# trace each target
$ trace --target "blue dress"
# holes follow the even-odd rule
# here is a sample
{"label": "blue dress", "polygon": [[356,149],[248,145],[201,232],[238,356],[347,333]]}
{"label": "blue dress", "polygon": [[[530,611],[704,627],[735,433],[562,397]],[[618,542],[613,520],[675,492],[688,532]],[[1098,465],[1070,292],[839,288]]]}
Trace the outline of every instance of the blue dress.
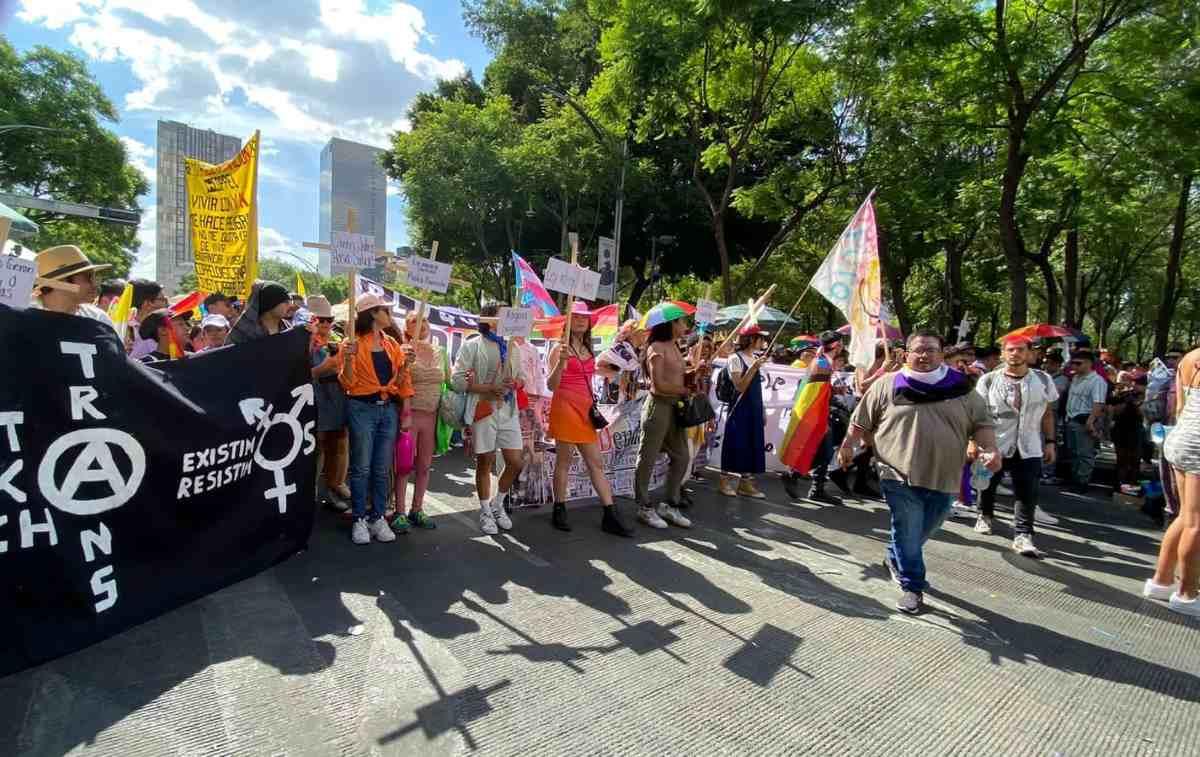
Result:
{"label": "blue dress", "polygon": [[[721,468],[724,473],[761,474],[766,470],[765,414],[762,395],[761,374],[758,374],[733,407],[732,413],[726,421],[722,443]],[[739,361],[744,370],[749,364],[739,352],[730,357],[730,361]]]}

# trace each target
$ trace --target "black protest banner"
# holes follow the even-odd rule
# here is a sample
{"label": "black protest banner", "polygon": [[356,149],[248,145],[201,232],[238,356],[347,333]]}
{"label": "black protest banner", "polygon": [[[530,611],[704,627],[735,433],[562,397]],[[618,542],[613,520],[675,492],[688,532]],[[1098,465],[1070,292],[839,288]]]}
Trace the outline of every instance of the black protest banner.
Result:
{"label": "black protest banner", "polygon": [[0,352],[6,364],[0,378],[0,619],[0,677],[88,645],[281,562],[307,545],[314,515],[315,415],[307,355],[308,334],[302,329],[152,367],[128,360],[113,330],[94,320],[34,310],[17,312],[0,305]]}

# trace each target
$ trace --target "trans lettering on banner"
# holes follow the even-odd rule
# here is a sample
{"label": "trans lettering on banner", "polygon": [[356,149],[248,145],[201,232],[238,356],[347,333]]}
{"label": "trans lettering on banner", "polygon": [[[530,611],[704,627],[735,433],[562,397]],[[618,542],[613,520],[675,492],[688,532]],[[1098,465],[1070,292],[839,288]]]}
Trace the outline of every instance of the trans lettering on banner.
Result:
{"label": "trans lettering on banner", "polygon": [[299,330],[182,360],[146,366],[128,359],[114,331],[95,320],[0,307],[0,342],[26,357],[0,376],[0,574],[0,618],[0,676],[78,649],[273,565],[306,546],[315,512],[315,410],[307,357],[307,333]]}

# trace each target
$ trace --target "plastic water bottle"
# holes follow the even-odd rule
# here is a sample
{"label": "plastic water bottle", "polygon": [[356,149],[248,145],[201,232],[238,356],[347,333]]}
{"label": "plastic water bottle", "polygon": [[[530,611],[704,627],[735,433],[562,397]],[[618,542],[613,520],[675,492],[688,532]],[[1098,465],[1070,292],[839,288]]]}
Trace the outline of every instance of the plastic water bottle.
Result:
{"label": "plastic water bottle", "polygon": [[980,492],[987,489],[993,474],[988,468],[980,455],[972,464],[971,473],[971,487]]}

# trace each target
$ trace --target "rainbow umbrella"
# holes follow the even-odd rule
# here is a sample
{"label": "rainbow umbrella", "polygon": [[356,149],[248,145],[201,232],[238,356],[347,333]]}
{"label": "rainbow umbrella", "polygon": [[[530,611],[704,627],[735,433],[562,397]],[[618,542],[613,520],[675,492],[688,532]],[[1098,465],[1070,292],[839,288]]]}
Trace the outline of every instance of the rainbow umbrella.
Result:
{"label": "rainbow umbrella", "polygon": [[686,315],[691,316],[695,314],[696,310],[695,306],[685,301],[676,300],[671,302],[680,307],[684,311]]}
{"label": "rainbow umbrella", "polygon": [[642,329],[649,329],[661,324],[687,317],[688,313],[678,305],[673,302],[663,302],[652,307],[642,318],[639,325]]}
{"label": "rainbow umbrella", "polygon": [[1053,339],[1076,340],[1083,335],[1081,331],[1051,324],[1033,324],[1015,330],[1001,337],[1001,341],[1014,337],[1032,339]]}

